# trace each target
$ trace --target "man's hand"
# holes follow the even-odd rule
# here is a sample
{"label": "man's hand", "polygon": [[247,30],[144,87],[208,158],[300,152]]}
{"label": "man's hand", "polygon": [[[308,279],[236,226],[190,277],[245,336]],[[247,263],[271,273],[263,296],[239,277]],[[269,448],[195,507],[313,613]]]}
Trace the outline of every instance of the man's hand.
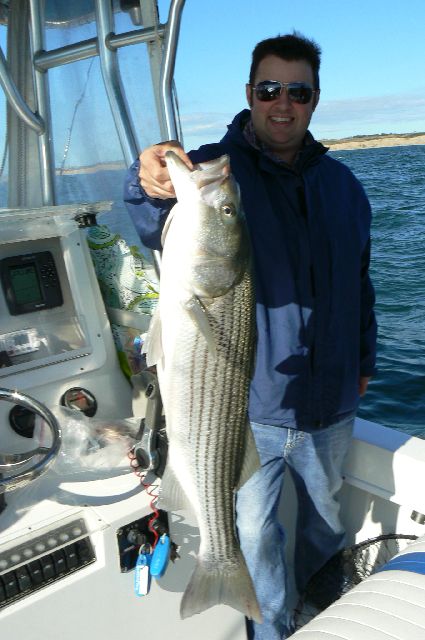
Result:
{"label": "man's hand", "polygon": [[371,377],[360,377],[359,382],[359,394],[361,398],[366,392],[368,386],[369,380],[370,382]]}
{"label": "man's hand", "polygon": [[148,196],[162,199],[175,198],[175,192],[167,168],[165,158],[165,153],[170,149],[179,156],[192,171],[193,166],[189,158],[178,141],[169,141],[146,148],[139,156],[140,164],[139,177],[141,185]]}

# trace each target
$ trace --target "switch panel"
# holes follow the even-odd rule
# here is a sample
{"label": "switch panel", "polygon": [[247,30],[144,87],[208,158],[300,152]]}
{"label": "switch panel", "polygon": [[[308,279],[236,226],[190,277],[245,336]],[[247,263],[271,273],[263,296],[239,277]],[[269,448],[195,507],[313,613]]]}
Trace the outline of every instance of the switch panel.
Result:
{"label": "switch panel", "polygon": [[49,530],[44,533],[33,538],[26,537],[26,542],[0,552],[0,608],[10,604],[88,565],[97,560],[83,519],[78,519],[70,522],[58,528]]}

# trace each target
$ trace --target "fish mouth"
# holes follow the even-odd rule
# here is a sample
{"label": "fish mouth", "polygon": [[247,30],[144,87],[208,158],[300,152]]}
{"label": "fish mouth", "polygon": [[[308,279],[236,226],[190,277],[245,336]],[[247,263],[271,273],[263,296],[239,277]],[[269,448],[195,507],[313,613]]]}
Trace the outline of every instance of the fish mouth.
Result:
{"label": "fish mouth", "polygon": [[170,149],[165,153],[165,157],[173,183],[173,174],[177,180],[179,176],[184,176],[190,180],[199,190],[208,185],[217,185],[217,187],[230,176],[230,157],[226,154],[212,160],[195,164],[192,172],[179,156]]}
{"label": "fish mouth", "polygon": [[213,160],[202,162],[195,165],[195,169],[201,171],[209,171],[213,172],[216,171],[221,172],[224,168],[229,166],[230,160],[229,155],[225,154]]}
{"label": "fish mouth", "polygon": [[228,178],[230,174],[230,160],[227,154],[216,159],[206,162],[196,164],[191,176],[199,190],[206,186],[215,183],[219,186],[222,182]]}
{"label": "fish mouth", "polygon": [[175,167],[175,168],[183,173],[191,175],[191,179],[196,182],[207,183],[226,177],[230,174],[230,160],[229,155],[225,154],[215,159],[195,164],[193,170],[191,171],[179,156],[171,150],[168,150],[165,154],[166,163]]}

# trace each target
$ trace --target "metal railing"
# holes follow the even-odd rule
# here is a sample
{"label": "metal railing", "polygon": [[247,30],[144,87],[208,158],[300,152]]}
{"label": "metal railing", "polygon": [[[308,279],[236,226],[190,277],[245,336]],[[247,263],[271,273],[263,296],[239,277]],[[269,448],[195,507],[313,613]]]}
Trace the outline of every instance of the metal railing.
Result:
{"label": "metal railing", "polygon": [[173,78],[181,17],[186,0],[171,0],[168,18],[166,25],[151,26],[119,35],[114,33],[114,24],[111,0],[96,0],[96,19],[98,31],[98,37],[50,51],[45,50],[42,8],[43,3],[38,0],[30,0],[30,25],[37,111],[33,112],[26,104],[11,77],[4,56],[0,55],[0,82],[11,107],[23,122],[36,131],[38,135],[42,188],[42,201],[45,206],[55,204],[53,147],[48,79],[48,69],[99,55],[104,83],[118,136],[127,166],[137,157],[138,151],[135,133],[121,81],[117,57],[117,50],[122,47],[149,41],[159,37],[164,40],[160,76],[159,99],[161,132],[164,139],[178,139],[177,120],[173,102]]}

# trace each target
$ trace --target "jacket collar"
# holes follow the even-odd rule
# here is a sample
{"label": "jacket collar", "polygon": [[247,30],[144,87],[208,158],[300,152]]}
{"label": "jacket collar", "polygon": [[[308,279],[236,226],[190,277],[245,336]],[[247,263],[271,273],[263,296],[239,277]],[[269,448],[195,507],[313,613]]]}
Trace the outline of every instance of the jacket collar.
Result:
{"label": "jacket collar", "polygon": [[252,124],[250,110],[246,109],[237,114],[228,128],[228,131],[222,141],[225,142],[230,141],[240,146],[251,149],[257,156],[262,168],[274,173],[285,169],[295,173],[300,173],[306,168],[316,163],[329,149],[317,141],[316,141],[310,131],[306,132],[302,147],[298,153],[294,164],[290,165],[281,159],[269,149],[256,136]]}

